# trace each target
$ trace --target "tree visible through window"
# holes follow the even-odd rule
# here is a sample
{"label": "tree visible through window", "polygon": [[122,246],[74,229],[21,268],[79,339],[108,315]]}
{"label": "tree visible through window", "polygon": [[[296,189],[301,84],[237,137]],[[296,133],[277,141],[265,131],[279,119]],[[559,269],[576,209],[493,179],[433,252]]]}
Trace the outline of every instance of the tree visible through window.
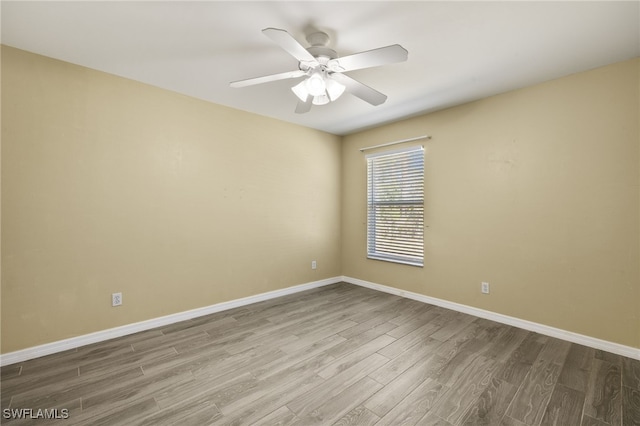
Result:
{"label": "tree visible through window", "polygon": [[367,258],[423,266],[424,258],[423,246],[424,230],[424,152],[422,147],[414,147],[406,149],[367,155],[368,175],[368,199]]}

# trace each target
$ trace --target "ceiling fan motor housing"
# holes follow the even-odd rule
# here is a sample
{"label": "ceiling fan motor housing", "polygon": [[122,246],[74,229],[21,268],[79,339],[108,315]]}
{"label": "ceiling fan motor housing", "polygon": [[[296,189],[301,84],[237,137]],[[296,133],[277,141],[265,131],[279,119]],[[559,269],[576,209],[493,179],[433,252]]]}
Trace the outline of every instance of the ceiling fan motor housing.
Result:
{"label": "ceiling fan motor housing", "polygon": [[312,46],[306,49],[310,53],[322,63],[319,58],[324,58],[325,62],[331,59],[337,58],[337,54],[336,51],[327,47],[319,46]]}
{"label": "ceiling fan motor housing", "polygon": [[321,31],[317,31],[309,34],[306,37],[307,42],[312,46],[327,46],[329,42],[330,38],[329,38],[328,34],[325,33]]}
{"label": "ceiling fan motor housing", "polygon": [[328,47],[327,46],[329,42],[330,38],[326,33],[322,32],[315,32],[307,35],[306,39],[310,46],[310,47],[306,49],[312,56],[314,56],[321,65],[326,66],[329,60],[337,58],[337,54],[336,51]]}

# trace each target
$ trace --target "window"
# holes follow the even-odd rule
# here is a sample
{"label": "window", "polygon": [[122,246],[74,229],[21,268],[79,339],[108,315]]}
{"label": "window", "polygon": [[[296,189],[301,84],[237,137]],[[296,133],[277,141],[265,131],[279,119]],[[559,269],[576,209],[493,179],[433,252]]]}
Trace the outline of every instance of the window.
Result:
{"label": "window", "polygon": [[408,149],[367,155],[368,177],[368,214],[367,237],[367,258],[382,260],[419,266],[423,266],[424,206],[424,152],[422,147],[413,147]]}

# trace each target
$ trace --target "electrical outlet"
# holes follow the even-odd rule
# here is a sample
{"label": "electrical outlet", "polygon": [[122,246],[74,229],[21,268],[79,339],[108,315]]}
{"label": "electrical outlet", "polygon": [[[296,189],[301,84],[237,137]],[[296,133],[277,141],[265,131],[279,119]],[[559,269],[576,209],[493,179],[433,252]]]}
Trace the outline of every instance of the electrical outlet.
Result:
{"label": "electrical outlet", "polygon": [[314,260],[312,260],[311,265],[311,269],[313,269],[313,270],[317,269],[317,262]]}
{"label": "electrical outlet", "polygon": [[488,282],[482,282],[481,285],[481,292],[484,294],[489,294],[490,290],[490,287]]}
{"label": "electrical outlet", "polygon": [[118,306],[122,305],[122,293],[118,292],[119,293],[113,293],[112,296],[112,306]]}

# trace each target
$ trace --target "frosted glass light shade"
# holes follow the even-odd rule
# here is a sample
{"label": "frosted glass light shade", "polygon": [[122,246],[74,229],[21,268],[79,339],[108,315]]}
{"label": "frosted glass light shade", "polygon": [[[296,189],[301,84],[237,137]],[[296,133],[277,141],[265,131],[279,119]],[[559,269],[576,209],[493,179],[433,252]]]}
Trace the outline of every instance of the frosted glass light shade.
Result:
{"label": "frosted glass light shade", "polygon": [[331,78],[326,78],[326,90],[331,101],[337,100],[344,92],[346,87],[340,83],[336,81]]}
{"label": "frosted glass light shade", "polygon": [[325,81],[323,77],[320,73],[315,73],[309,77],[306,81],[306,87],[310,95],[315,96],[319,96],[325,94],[327,87]]}
{"label": "frosted glass light shade", "polygon": [[312,103],[315,105],[324,105],[330,102],[330,100],[326,93],[318,96],[314,96]]}
{"label": "frosted glass light shade", "polygon": [[303,80],[303,81],[292,87],[291,89],[296,96],[303,102],[306,102],[309,95],[309,93],[306,86],[306,80]]}

